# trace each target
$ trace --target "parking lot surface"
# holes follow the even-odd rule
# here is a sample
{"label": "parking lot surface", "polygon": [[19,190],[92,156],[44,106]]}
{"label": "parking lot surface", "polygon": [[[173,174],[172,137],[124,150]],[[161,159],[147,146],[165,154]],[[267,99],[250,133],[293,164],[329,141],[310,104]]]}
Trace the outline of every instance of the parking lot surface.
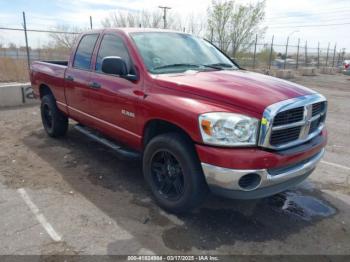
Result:
{"label": "parking lot surface", "polygon": [[164,212],[154,203],[143,179],[140,162],[120,160],[108,149],[83,136],[72,128],[64,139],[52,139],[45,134],[41,124],[39,106],[33,106],[0,110],[0,255],[18,254],[47,255],[164,254],[350,254],[350,76],[336,75],[322,75],[313,77],[298,77],[294,81],[317,90],[326,96],[330,102],[327,123],[329,138],[326,155],[309,179],[297,187],[269,198],[245,201],[223,199],[211,195],[201,207],[189,214],[177,216]]}

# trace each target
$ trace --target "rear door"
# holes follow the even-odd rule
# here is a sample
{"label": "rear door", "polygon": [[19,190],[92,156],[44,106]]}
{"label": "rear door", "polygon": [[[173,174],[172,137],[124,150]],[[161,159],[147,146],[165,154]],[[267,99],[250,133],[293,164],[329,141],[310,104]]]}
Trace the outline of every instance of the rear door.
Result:
{"label": "rear door", "polygon": [[82,36],[76,49],[73,59],[71,57],[71,63],[68,67],[66,71],[65,76],[66,87],[65,89],[66,99],[70,116],[83,123],[87,124],[92,122],[88,115],[91,114],[91,107],[88,99],[91,88],[89,85],[90,81],[91,69],[91,62],[93,53],[99,34],[95,33],[91,34],[86,34]]}

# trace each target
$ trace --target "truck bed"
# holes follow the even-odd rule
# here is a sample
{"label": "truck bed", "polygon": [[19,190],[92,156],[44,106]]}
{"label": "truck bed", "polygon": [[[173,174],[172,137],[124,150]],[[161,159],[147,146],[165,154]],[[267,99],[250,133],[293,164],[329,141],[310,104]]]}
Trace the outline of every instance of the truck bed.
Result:
{"label": "truck bed", "polygon": [[34,93],[36,96],[40,96],[39,91],[40,87],[39,85],[43,83],[48,86],[49,86],[57,101],[61,102],[66,103],[64,95],[65,79],[65,73],[68,66],[68,61],[34,61],[31,65],[31,80]]}
{"label": "truck bed", "polygon": [[62,77],[63,79],[65,71],[68,66],[68,61],[55,61],[51,60],[53,61],[34,61],[31,65],[31,69],[32,73],[42,73],[52,75],[53,73],[55,77]]}
{"label": "truck bed", "polygon": [[40,61],[42,62],[52,64],[60,65],[64,66],[68,66],[68,61],[62,60],[46,60],[44,61]]}

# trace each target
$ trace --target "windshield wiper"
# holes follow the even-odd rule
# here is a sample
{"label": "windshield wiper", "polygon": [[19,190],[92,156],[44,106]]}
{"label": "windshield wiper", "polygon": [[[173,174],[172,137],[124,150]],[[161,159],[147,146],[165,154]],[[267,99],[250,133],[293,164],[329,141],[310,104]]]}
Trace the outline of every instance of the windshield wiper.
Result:
{"label": "windshield wiper", "polygon": [[184,66],[195,67],[200,67],[200,65],[194,64],[180,63],[176,63],[178,64],[171,64],[160,66],[155,67],[152,69],[162,69],[174,67],[180,67]]}
{"label": "windshield wiper", "polygon": [[175,64],[171,64],[155,67],[154,66],[153,70],[169,68],[174,67],[186,67],[184,66],[192,67],[196,67],[198,68],[203,67],[212,68],[218,70],[222,70],[222,68],[221,67],[217,67],[215,64],[211,65],[199,64],[192,64],[182,63],[179,63]]}
{"label": "windshield wiper", "polygon": [[204,66],[219,68],[221,69],[224,68],[232,68],[234,67],[230,64],[224,63],[216,63],[212,64],[208,64]]}

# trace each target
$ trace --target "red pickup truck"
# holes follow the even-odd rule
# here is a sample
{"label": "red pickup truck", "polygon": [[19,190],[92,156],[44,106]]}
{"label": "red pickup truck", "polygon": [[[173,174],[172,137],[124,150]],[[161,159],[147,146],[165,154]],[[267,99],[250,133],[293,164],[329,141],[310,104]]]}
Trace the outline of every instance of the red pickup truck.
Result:
{"label": "red pickup truck", "polygon": [[275,194],[301,182],[312,172],[323,155],[327,139],[325,124],[327,102],[324,96],[297,84],[244,70],[212,44],[189,34],[158,29],[105,29],[85,33],[81,35],[68,61],[34,62],[31,66],[31,81],[35,95],[41,99],[41,113],[43,125],[49,136],[58,137],[65,135],[68,128],[68,118],[74,119],[78,130],[92,138],[112,148],[121,155],[141,158],[144,176],[158,204],[163,208],[172,212],[184,212],[199,205],[209,191],[231,198],[259,198]]}

